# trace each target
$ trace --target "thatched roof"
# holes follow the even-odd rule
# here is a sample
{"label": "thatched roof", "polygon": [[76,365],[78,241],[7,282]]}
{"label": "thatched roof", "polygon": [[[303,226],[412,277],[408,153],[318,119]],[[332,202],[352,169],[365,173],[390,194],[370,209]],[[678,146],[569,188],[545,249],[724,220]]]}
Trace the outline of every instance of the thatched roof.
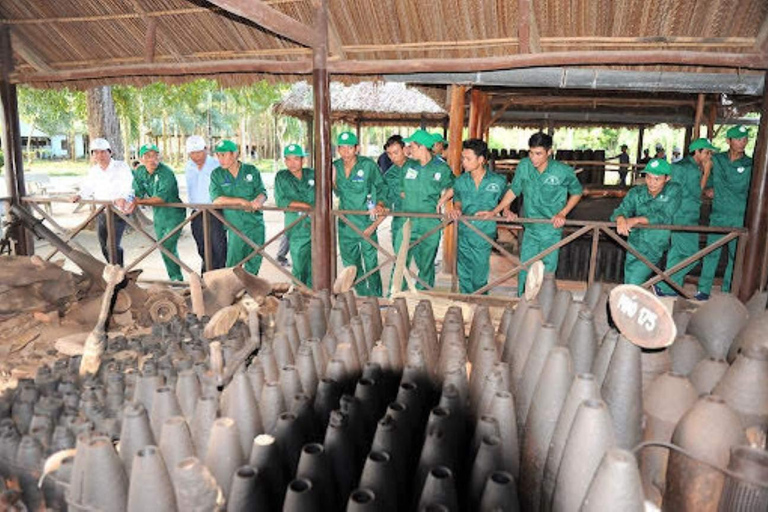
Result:
{"label": "thatched roof", "polygon": [[[418,123],[423,120],[442,120],[447,118],[447,113],[434,99],[418,90],[401,83],[365,82],[349,85],[333,81],[330,85],[332,119],[353,121],[361,118],[369,123],[392,121],[397,122],[413,122]],[[283,114],[301,118],[310,118],[313,114],[312,86],[306,82],[302,81],[294,84],[279,103],[275,106],[275,110]]]}
{"label": "thatched roof", "polygon": [[[329,0],[329,70],[336,80],[351,81],[389,73],[470,71],[568,65],[611,66],[618,69],[678,70],[695,71],[703,66],[715,71],[751,73],[768,68],[768,2],[760,0],[528,0],[494,2],[478,0]],[[216,76],[229,86],[270,76],[290,80],[305,79],[312,70],[312,45],[316,39],[313,27],[318,0],[5,0],[0,3],[0,28],[9,27],[13,52],[13,82],[86,87],[98,84],[185,80],[201,76]]]}

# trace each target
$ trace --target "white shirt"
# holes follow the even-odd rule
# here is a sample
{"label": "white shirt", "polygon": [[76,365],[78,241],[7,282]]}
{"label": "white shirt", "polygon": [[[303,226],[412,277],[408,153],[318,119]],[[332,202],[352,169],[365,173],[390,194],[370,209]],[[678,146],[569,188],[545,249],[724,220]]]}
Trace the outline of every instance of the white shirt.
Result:
{"label": "white shirt", "polygon": [[102,169],[100,165],[96,164],[90,168],[87,175],[80,185],[80,197],[87,199],[93,199],[103,201],[113,201],[117,199],[125,199],[132,191],[133,179],[133,175],[128,165],[123,161],[111,159],[109,164],[106,169]]}
{"label": "white shirt", "polygon": [[211,203],[210,192],[210,178],[213,170],[220,166],[217,159],[210,155],[206,155],[206,159],[201,169],[190,159],[188,159],[185,168],[185,172],[189,202],[195,204],[206,204]]}

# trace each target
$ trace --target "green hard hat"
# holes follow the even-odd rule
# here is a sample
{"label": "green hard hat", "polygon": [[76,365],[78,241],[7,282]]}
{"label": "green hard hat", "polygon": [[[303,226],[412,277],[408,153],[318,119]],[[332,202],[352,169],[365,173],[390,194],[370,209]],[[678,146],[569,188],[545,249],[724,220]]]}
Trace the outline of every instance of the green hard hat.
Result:
{"label": "green hard hat", "polygon": [[663,159],[651,159],[648,163],[645,168],[645,172],[649,174],[660,175],[669,175],[671,170],[671,166],[667,160]]}
{"label": "green hard hat", "polygon": [[435,142],[435,138],[426,131],[422,129],[417,129],[411,136],[404,139],[404,143],[409,143],[413,142],[431,149]]}
{"label": "green hard hat", "polygon": [[155,144],[146,144],[141,146],[138,153],[139,157],[143,157],[146,152],[153,151],[158,153],[160,152],[158,148]]}
{"label": "green hard hat", "polygon": [[347,131],[340,133],[337,139],[337,146],[354,146],[358,145],[358,138],[354,133]]}
{"label": "green hard hat", "polygon": [[737,139],[744,138],[749,136],[749,130],[745,126],[741,125],[737,125],[730,128],[726,133],[726,137],[729,139]]}
{"label": "green hard hat", "polygon": [[285,157],[292,156],[305,157],[306,154],[301,146],[296,144],[290,144],[284,148],[283,155]]}
{"label": "green hard hat", "polygon": [[239,150],[237,144],[230,140],[225,139],[220,142],[216,145],[215,149],[215,153],[236,152]]}

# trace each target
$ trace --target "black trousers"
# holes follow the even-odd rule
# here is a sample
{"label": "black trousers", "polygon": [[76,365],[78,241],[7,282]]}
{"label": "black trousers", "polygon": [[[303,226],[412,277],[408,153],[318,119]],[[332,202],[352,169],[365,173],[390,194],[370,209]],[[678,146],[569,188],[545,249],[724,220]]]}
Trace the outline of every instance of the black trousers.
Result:
{"label": "black trousers", "polygon": [[227,244],[227,239],[225,229],[220,220],[212,215],[209,215],[209,225],[211,256],[211,268],[207,269],[205,265],[205,251],[203,221],[203,214],[200,214],[191,221],[193,237],[194,237],[199,255],[202,260],[201,269],[201,273],[210,270],[223,268],[226,266]]}
{"label": "black trousers", "polygon": [[[116,248],[116,264],[124,267],[123,250],[121,246],[121,242],[126,226],[126,222],[120,217],[114,214],[114,223],[115,233],[114,233]],[[100,213],[97,218],[97,232],[103,256],[108,263],[110,260],[109,255],[108,242],[107,221],[105,213]]]}

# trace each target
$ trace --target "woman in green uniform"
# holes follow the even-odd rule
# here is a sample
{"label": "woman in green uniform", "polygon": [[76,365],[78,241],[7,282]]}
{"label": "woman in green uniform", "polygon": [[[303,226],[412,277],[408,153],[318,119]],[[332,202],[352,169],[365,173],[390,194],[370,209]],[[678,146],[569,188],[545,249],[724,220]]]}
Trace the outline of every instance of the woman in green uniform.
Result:
{"label": "woman in green uniform", "polygon": [[[729,150],[714,155],[711,175],[707,179],[705,194],[712,199],[712,208],[710,216],[710,226],[729,227],[743,227],[750,187],[753,160],[745,154],[749,133],[746,127],[738,125],[730,128],[726,133]],[[708,254],[704,259],[696,296],[696,300],[708,300],[715,274],[720,258],[721,249],[718,248]],[[727,244],[728,260],[720,290],[725,293],[730,293],[737,240],[733,240]],[[707,237],[707,245],[711,245],[724,236],[720,234],[712,234]]]}
{"label": "woman in green uniform", "polygon": [[[435,139],[424,130],[419,129],[410,137],[403,140],[411,146],[411,157],[416,161],[402,174],[401,183],[402,211],[406,212],[423,213],[438,213],[438,205],[445,201],[444,196],[453,185],[454,177],[450,168],[443,160],[432,156],[431,149]],[[431,287],[435,284],[435,260],[440,240],[440,232],[435,232],[408,252],[408,264],[412,257],[418,269],[419,278]],[[414,243],[424,235],[441,223],[440,218],[430,218],[412,217],[410,243]],[[417,281],[416,288],[423,289],[423,285]]]}
{"label": "woman in green uniform", "polygon": [[[214,149],[220,165],[211,172],[210,191],[212,203],[224,207],[224,218],[259,247],[265,242],[265,231],[262,208],[267,198],[266,191],[260,173],[256,167],[238,160],[238,146],[230,140],[223,140]],[[253,252],[254,248],[227,228],[229,233],[227,248],[227,267],[236,266]],[[252,274],[257,274],[260,268],[262,259],[260,254],[248,260],[243,267]],[[247,208],[247,210],[226,208],[230,206],[238,206]]]}
{"label": "woman in green uniform", "polygon": [[[313,169],[303,167],[304,159],[306,155],[301,146],[294,144],[286,146],[283,152],[286,168],[278,172],[275,179],[275,198],[277,206],[281,208],[300,208],[309,210],[315,205],[315,174]],[[312,288],[311,271],[311,228],[310,217],[303,212],[286,211],[284,215],[284,224],[286,228],[300,217],[302,219],[287,232],[292,262],[292,272],[294,276],[308,287]]]}
{"label": "woman in green uniform", "polygon": [[[333,162],[334,170],[333,186],[339,198],[339,210],[369,211],[369,215],[348,215],[347,219],[363,232],[373,223],[371,217],[376,217],[386,211],[385,205],[387,197],[386,187],[377,164],[372,159],[357,155],[358,138],[352,132],[342,132],[337,139],[337,145],[340,158]],[[340,220],[338,224],[339,249],[344,266],[357,266],[356,280],[378,266],[378,256],[376,248],[366,241],[349,226]],[[355,286],[359,296],[382,296],[381,273],[377,270]],[[377,241],[376,232],[369,234],[373,240]]]}
{"label": "woman in green uniform", "polygon": [[[166,203],[181,203],[176,177],[172,170],[159,160],[159,150],[155,144],[148,144],[141,147],[138,154],[142,164],[134,171],[133,187],[135,198],[131,211],[138,205],[153,205],[153,221],[156,236],[159,241],[185,220],[185,209],[154,206]],[[161,251],[163,261],[169,277],[173,281],[182,281],[183,279],[180,266],[167,255]],[[182,230],[179,230],[161,244],[178,259],[177,244]]]}
{"label": "woman in green uniform", "polygon": [[[674,214],[680,208],[681,186],[677,183],[669,182],[670,164],[664,159],[652,159],[645,168],[646,176],[646,184],[632,187],[610,218],[617,223],[617,232],[621,235],[629,237],[628,242],[652,263],[656,265],[669,246],[670,230],[646,229],[633,229],[639,225],[668,225],[672,223]],[[624,270],[624,283],[639,285],[644,283],[653,271],[648,266],[630,253],[626,253]]]}
{"label": "woman in green uniform", "polygon": [[[675,213],[673,219],[673,224],[689,226],[699,224],[702,191],[706,178],[712,168],[712,151],[716,149],[707,138],[699,138],[691,143],[689,147],[689,155],[671,166],[670,178],[671,182],[680,184],[682,193],[680,207]],[[673,231],[671,235],[671,244],[666,261],[666,268],[670,269],[695,253],[699,250],[699,234],[695,232]],[[671,275],[671,280],[682,287],[686,275],[696,266],[697,261]],[[657,296],[676,296],[677,294],[667,282],[662,282],[654,286]]]}
{"label": "woman in green uniform", "polygon": [[[499,205],[487,215],[497,215],[509,206],[516,197],[522,194],[524,218],[549,219],[550,223],[525,224],[520,253],[521,262],[526,262],[548,248],[556,244],[561,240],[563,227],[567,216],[581,199],[583,189],[571,167],[552,159],[552,139],[550,135],[539,132],[529,138],[529,156],[522,159],[516,168],[513,180]],[[542,259],[546,272],[556,273],[558,264],[559,250],[554,250]],[[521,271],[518,277],[518,295],[522,296],[524,290],[527,272]]]}
{"label": "woman in green uniform", "polygon": [[[453,220],[462,215],[471,216],[492,210],[498,203],[506,188],[506,178],[485,168],[489,155],[487,144],[479,139],[470,139],[463,142],[462,160],[463,174],[456,178],[453,187],[453,209],[448,213]],[[458,224],[458,238],[457,271],[461,293],[471,293],[487,285],[490,265],[491,244],[476,233],[463,223]],[[492,221],[470,221],[472,225],[492,239],[496,239],[497,225]]]}

